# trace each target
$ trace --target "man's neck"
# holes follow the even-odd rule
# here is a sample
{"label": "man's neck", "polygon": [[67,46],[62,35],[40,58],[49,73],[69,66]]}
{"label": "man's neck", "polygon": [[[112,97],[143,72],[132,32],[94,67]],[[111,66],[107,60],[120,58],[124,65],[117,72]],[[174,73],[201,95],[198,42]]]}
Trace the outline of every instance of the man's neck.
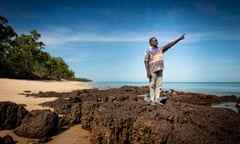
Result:
{"label": "man's neck", "polygon": [[155,49],[156,48],[158,48],[158,46],[150,46]]}

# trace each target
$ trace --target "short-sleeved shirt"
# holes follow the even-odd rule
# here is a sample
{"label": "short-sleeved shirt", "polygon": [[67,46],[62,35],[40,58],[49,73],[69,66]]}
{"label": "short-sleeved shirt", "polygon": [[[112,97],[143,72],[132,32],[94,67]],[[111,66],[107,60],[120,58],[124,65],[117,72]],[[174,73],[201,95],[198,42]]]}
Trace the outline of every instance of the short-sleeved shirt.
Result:
{"label": "short-sleeved shirt", "polygon": [[154,48],[150,47],[146,50],[145,55],[144,61],[147,61],[149,64],[150,72],[155,72],[161,70],[165,69],[164,68],[163,53],[163,48],[159,47],[161,48]]}

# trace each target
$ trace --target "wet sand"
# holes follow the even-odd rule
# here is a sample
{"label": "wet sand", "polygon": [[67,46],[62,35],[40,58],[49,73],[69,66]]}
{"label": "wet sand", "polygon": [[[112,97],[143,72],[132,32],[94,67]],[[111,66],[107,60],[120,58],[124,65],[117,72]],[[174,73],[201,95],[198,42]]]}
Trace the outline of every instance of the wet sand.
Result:
{"label": "wet sand", "polygon": [[[87,89],[91,88],[89,87],[88,87],[86,83],[82,82],[70,81],[41,81],[27,80],[5,79],[0,79],[0,101],[10,101],[19,104],[24,104],[26,109],[29,111],[37,109],[49,109],[51,108],[39,106],[39,104],[57,99],[56,97],[41,98],[29,97],[24,96],[23,93],[34,93],[51,91],[60,92],[70,92],[74,90]],[[87,131],[82,129],[80,124],[74,126],[58,135],[53,137],[53,140],[48,143],[54,144],[69,143],[69,140],[71,140],[71,143],[85,143],[87,144],[91,142],[89,140],[90,136],[90,132]],[[21,137],[18,136],[13,133],[12,130],[2,130],[4,131],[0,131],[0,136],[2,137],[8,134],[12,136],[17,142],[17,143],[26,144],[38,141],[36,139],[32,139]]]}
{"label": "wet sand", "polygon": [[[61,133],[56,136],[53,136],[51,141],[50,141],[46,144],[90,144],[90,138],[91,134],[89,131],[82,129],[82,125],[80,124],[79,124],[71,127],[67,130]],[[14,140],[17,141],[18,144],[27,144],[36,143],[40,140],[39,139],[27,138],[18,136],[11,130],[3,130],[1,131],[0,132],[0,136],[3,137],[7,135],[7,134],[13,137]]]}

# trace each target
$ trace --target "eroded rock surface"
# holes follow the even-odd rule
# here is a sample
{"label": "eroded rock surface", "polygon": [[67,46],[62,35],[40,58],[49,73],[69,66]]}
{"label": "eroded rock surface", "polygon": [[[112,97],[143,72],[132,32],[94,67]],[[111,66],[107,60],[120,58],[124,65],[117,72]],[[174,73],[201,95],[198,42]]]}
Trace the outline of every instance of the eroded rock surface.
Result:
{"label": "eroded rock surface", "polygon": [[15,133],[20,136],[32,138],[37,138],[48,137],[53,135],[56,134],[56,133],[58,129],[58,115],[55,113],[48,110],[32,110],[31,113],[24,118],[20,126],[16,128]]}
{"label": "eroded rock surface", "polygon": [[28,113],[28,112],[22,105],[18,105],[14,103],[10,102],[0,102],[0,130],[9,129],[13,129],[20,125],[22,121],[22,120]]}
{"label": "eroded rock surface", "polygon": [[[124,143],[174,143],[234,143],[238,144],[240,135],[240,114],[227,109],[214,108],[210,105],[214,103],[233,101],[239,103],[240,100],[234,96],[219,97],[217,96],[191,93],[178,92],[173,90],[164,92],[164,95],[168,97],[167,103],[163,106],[160,105],[152,106],[141,97],[138,95],[147,94],[149,89],[146,87],[128,87],[127,86],[117,89],[100,90],[96,89],[76,91],[71,93],[53,94],[61,97],[53,102],[43,104],[43,105],[53,107],[56,113],[63,115],[62,120],[66,124],[81,122],[83,128],[90,130],[92,132],[91,143],[119,144]],[[44,96],[43,92],[40,96]]]}
{"label": "eroded rock surface", "polygon": [[[240,114],[228,109],[224,109],[211,107],[212,103],[231,102],[236,102],[236,107],[240,102],[240,100],[234,96],[227,96],[221,97],[210,95],[180,92],[172,90],[165,91],[163,95],[169,98],[164,106],[160,105],[152,106],[140,96],[148,93],[148,87],[130,87],[126,86],[121,88],[102,90],[94,89],[74,91],[69,93],[42,92],[38,94],[32,94],[37,97],[47,97],[58,96],[59,98],[55,101],[42,104],[44,106],[49,106],[53,108],[54,112],[47,110],[37,110],[29,112],[25,110],[23,106],[8,102],[0,102],[0,112],[1,116],[0,123],[1,129],[11,129],[16,128],[15,133],[20,136],[35,138],[41,138],[41,141],[48,141],[52,135],[57,134],[58,130],[65,126],[70,126],[81,122],[83,128],[92,132],[91,143],[95,144],[99,143],[110,144],[142,143],[146,144],[159,143],[168,143],[172,144],[181,143],[228,143],[239,144],[240,130]],[[8,136],[5,140],[12,140]],[[0,138],[1,143],[4,138]]]}

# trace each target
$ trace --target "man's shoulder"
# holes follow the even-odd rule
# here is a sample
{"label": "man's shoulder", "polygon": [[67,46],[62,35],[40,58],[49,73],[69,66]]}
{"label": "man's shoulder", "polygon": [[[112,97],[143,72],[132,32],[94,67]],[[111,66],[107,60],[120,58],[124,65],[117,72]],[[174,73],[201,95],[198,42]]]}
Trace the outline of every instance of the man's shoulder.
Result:
{"label": "man's shoulder", "polygon": [[149,47],[149,49],[148,47],[146,51],[151,52],[149,53],[154,53],[160,50],[162,50],[162,47],[155,48],[151,47]]}
{"label": "man's shoulder", "polygon": [[149,46],[145,51],[147,53],[149,53],[151,49]]}

